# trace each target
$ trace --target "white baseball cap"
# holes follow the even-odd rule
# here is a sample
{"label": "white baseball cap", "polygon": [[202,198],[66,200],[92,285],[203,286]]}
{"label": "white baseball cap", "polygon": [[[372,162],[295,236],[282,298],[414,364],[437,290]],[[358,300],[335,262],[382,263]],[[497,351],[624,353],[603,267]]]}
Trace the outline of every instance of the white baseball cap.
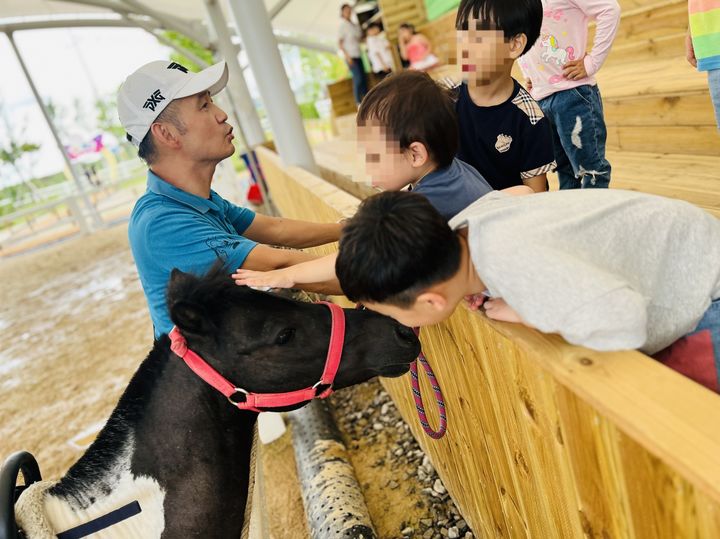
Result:
{"label": "white baseball cap", "polygon": [[214,96],[226,86],[228,79],[228,70],[225,60],[213,65],[197,73],[192,72],[178,63],[166,61],[154,61],[143,66],[127,77],[118,92],[118,113],[121,124],[128,134],[128,139],[138,147],[155,120],[171,101],[207,91]]}

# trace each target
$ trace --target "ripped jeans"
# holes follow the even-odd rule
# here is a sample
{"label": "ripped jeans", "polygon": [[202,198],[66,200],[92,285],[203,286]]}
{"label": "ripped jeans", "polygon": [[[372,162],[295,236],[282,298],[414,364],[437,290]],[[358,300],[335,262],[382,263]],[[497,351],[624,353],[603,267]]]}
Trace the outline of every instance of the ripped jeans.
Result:
{"label": "ripped jeans", "polygon": [[542,99],[538,102],[545,115],[549,120],[552,128],[555,157],[559,179],[560,189],[593,188],[607,188],[610,181],[611,167],[605,156],[605,148],[607,133],[603,113],[602,101],[598,87],[594,85],[583,85],[574,88],[558,92]]}

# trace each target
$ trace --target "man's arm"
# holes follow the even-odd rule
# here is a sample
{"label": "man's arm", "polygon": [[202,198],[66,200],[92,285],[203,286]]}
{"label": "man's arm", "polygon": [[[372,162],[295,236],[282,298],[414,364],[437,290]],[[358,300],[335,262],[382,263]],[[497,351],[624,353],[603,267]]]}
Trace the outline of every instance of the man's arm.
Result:
{"label": "man's arm", "polygon": [[[258,245],[250,251],[240,269],[247,270],[263,271],[264,272],[285,268],[298,264],[318,259],[318,257],[305,252],[286,249],[279,249],[270,247],[266,245]],[[343,293],[341,288],[337,279],[334,277],[317,282],[300,284],[297,287],[307,291],[335,295],[339,295]]]}
{"label": "man's arm", "polygon": [[342,225],[335,223],[315,223],[268,216],[257,213],[249,227],[243,232],[243,236],[259,243],[270,245],[276,245],[295,248],[305,248],[338,241]]}

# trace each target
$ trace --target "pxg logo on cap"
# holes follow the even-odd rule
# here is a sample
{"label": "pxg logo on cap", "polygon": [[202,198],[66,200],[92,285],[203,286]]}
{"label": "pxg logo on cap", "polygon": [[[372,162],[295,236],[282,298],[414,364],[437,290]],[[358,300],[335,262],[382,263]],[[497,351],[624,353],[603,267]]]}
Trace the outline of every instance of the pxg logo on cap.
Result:
{"label": "pxg logo on cap", "polygon": [[128,134],[128,140],[138,146],[147,134],[152,124],[172,101],[207,91],[213,96],[224,88],[228,80],[228,72],[226,63],[222,61],[197,73],[192,72],[177,62],[156,61],[144,65],[129,76],[121,86],[118,95],[118,114],[121,123]]}

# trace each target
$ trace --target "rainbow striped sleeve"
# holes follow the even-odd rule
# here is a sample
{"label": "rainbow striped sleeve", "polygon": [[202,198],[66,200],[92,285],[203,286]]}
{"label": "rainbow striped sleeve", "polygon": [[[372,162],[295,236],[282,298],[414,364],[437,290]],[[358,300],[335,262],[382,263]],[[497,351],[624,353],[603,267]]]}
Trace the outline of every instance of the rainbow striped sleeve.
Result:
{"label": "rainbow striped sleeve", "polygon": [[704,71],[720,69],[720,0],[688,0],[690,30],[697,63],[698,70]]}

